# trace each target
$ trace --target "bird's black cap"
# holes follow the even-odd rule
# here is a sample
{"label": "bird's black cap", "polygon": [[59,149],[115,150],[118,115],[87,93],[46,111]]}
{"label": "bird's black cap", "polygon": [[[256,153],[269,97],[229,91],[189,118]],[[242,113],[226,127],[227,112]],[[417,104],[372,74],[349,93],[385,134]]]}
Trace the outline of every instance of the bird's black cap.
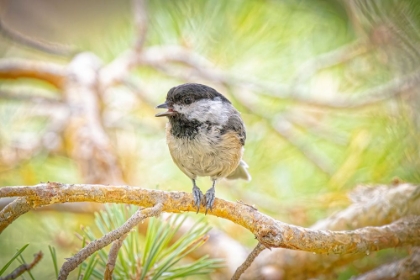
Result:
{"label": "bird's black cap", "polygon": [[187,83],[171,88],[167,94],[166,103],[169,105],[176,103],[179,104],[190,104],[199,100],[206,99],[214,100],[214,99],[218,98],[223,101],[229,103],[231,102],[221,94],[214,89],[208,86],[202,84],[192,83]]}

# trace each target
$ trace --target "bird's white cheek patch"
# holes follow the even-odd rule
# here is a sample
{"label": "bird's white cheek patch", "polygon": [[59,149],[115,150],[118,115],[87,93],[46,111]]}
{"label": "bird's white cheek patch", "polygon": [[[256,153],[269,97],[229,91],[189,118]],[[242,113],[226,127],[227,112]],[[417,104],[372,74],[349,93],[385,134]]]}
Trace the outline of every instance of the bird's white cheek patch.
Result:
{"label": "bird's white cheek patch", "polygon": [[179,105],[174,105],[174,109],[179,112],[185,115],[188,119],[192,120],[194,119],[200,122],[204,122],[208,121],[212,123],[225,124],[229,117],[229,108],[230,104],[224,103],[220,100],[211,100],[205,99],[207,100],[201,100],[193,103],[193,104],[185,106]]}

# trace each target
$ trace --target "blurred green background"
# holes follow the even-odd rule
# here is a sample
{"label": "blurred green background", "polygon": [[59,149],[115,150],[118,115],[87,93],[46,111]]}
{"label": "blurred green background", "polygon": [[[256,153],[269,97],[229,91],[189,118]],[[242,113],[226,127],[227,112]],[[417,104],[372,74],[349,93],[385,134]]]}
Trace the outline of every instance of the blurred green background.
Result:
{"label": "blurred green background", "polygon": [[[152,66],[142,65],[130,71],[128,79],[138,87],[138,92],[121,84],[107,89],[101,96],[101,115],[104,128],[111,141],[125,184],[165,190],[191,191],[191,182],[172,162],[165,141],[165,120],[155,118],[154,106],[163,102],[167,92],[173,86],[187,82],[203,83],[213,87],[229,98],[242,114],[247,130],[244,159],[249,164],[252,181],[220,181],[216,188],[217,197],[232,201],[240,200],[279,220],[304,226],[308,226],[349,204],[346,194],[358,184],[388,184],[395,178],[415,183],[420,181],[419,139],[420,131],[418,77],[407,87],[404,78],[417,73],[420,9],[415,1],[352,1],[317,0],[295,1],[166,1],[148,1],[147,10],[148,26],[144,49],[154,46],[180,46],[203,57],[233,85],[228,87],[195,75],[181,63],[168,63],[169,72]],[[33,185],[41,181],[56,181],[66,183],[88,183],[78,163],[67,150],[78,143],[69,143],[64,134],[48,132],[53,113],[62,110],[61,106],[11,98],[4,92],[13,92],[61,99],[60,93],[44,82],[27,79],[14,80],[0,79],[0,186]],[[106,65],[131,47],[136,37],[132,6],[130,1],[3,1],[1,5],[1,21],[11,28],[35,39],[75,46],[78,50],[93,52]],[[93,218],[88,207],[84,214],[59,210],[29,213],[19,218],[0,237],[0,265],[9,259],[15,249],[31,242],[27,254],[40,250],[45,252],[48,244],[55,246],[61,258],[70,255],[80,243],[73,234],[83,225],[89,225]],[[54,56],[21,45],[4,36],[0,38],[0,55],[4,58],[23,58],[67,65],[71,57]],[[212,226],[221,228],[245,245],[253,244],[254,236],[230,222],[207,216]],[[198,180],[198,185],[204,191],[212,185],[208,178]],[[104,175],[102,183],[109,183]]]}

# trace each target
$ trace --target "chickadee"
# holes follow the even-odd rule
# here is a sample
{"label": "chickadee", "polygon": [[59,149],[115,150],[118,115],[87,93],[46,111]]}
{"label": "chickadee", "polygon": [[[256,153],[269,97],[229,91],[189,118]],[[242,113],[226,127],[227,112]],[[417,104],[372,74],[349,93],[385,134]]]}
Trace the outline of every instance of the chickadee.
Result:
{"label": "chickadee", "polygon": [[[166,102],[156,107],[169,110],[154,116],[159,117],[167,116],[169,120],[166,127],[166,139],[173,160],[180,170],[192,180],[194,202],[198,213],[201,203],[205,204],[206,214],[208,209],[212,210],[215,197],[215,181],[222,178],[233,179],[241,178],[247,180],[251,179],[247,170],[248,166],[242,159],[246,135],[245,128],[239,113],[233,106],[231,102],[213,88],[201,84],[190,83],[171,88],[167,94]],[[211,187],[204,196],[195,181],[198,176],[209,176],[213,182]]]}

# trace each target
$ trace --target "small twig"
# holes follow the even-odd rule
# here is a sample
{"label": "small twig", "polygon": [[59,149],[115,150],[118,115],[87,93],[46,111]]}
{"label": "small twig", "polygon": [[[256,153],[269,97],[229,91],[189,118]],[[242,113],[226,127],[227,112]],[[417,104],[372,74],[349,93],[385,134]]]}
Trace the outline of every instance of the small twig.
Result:
{"label": "small twig", "polygon": [[249,255],[245,261],[241,266],[237,268],[236,272],[234,274],[231,279],[234,280],[238,280],[240,277],[245,271],[252,263],[255,259],[266,247],[262,244],[259,242],[257,245]]}
{"label": "small twig", "polygon": [[310,114],[301,111],[300,108],[296,108],[287,112],[282,115],[286,120],[290,122],[296,127],[301,127],[310,133],[318,137],[342,146],[347,146],[348,142],[343,134],[338,131],[331,130],[326,124],[318,120]]}
{"label": "small twig", "polygon": [[0,280],[9,280],[18,278],[18,277],[24,273],[24,272],[29,271],[37,264],[39,263],[43,256],[43,253],[40,251],[34,255],[34,258],[32,262],[28,264],[25,263],[16,268],[13,272],[6,276],[4,278],[0,277]]}
{"label": "small twig", "polygon": [[158,203],[152,207],[144,209],[140,208],[120,227],[106,234],[101,238],[91,242],[72,257],[66,260],[60,270],[58,279],[61,280],[67,279],[69,273],[95,252],[101,249],[126,234],[135,226],[139,223],[146,218],[159,215],[162,209],[162,203]]}
{"label": "small twig", "polygon": [[48,42],[37,39],[24,35],[4,24],[4,22],[0,20],[0,33],[13,41],[25,46],[50,54],[66,57],[70,57],[72,55],[76,53],[76,49],[71,46]]}
{"label": "small twig", "polygon": [[98,73],[99,83],[103,90],[113,85],[124,83],[129,75],[129,71],[136,66],[140,65],[139,59],[144,51],[143,47],[145,42],[148,29],[148,18],[146,0],[132,0],[132,5],[134,13],[135,32],[134,36],[135,40],[132,47],[119,55],[110,63],[103,67]]}
{"label": "small twig", "polygon": [[[399,95],[404,93],[414,88],[420,84],[420,70],[419,68],[414,71],[404,76],[395,78],[385,83],[375,87],[359,92],[345,94],[340,92],[335,93],[333,98],[322,100],[315,98],[308,98],[306,92],[301,89],[295,89],[295,95],[284,95],[283,90],[282,89],[278,90],[274,87],[264,87],[266,91],[261,91],[261,95],[269,96],[275,98],[295,101],[300,104],[305,104],[318,107],[332,109],[359,109],[365,107],[374,105]],[[313,96],[321,96],[323,94],[313,93]]]}
{"label": "small twig", "polygon": [[134,19],[136,32],[136,40],[134,46],[134,48],[135,52],[139,53],[143,47],[146,37],[148,28],[148,24],[147,9],[146,0],[133,0]]}
{"label": "small twig", "polygon": [[[189,50],[178,47],[153,47],[143,51],[137,63],[151,66],[169,76],[188,80],[188,75],[171,70],[166,66],[170,63],[180,63],[191,68],[192,72],[189,76],[192,77],[197,76],[212,82],[222,84],[234,88],[238,87],[267,96],[279,99],[288,100],[303,104],[324,108],[335,109],[357,109],[376,104],[396,96],[416,86],[420,83],[420,68],[405,76],[396,78],[386,83],[365,91],[351,94],[352,98],[342,97],[351,95],[337,92],[333,98],[322,100],[315,98],[308,97],[307,90],[302,87],[295,87],[293,90],[294,94],[290,94],[290,86],[279,84],[271,84],[247,78],[236,77],[215,69],[215,67],[203,57]],[[323,96],[323,94],[313,93],[312,96]]]}
{"label": "small twig", "polygon": [[234,98],[240,103],[248,110],[252,112],[253,114],[258,116],[276,133],[294,147],[316,167],[321,171],[326,174],[330,175],[334,174],[334,170],[331,164],[328,164],[327,158],[322,156],[311,150],[310,146],[303,142],[297,133],[294,125],[285,118],[279,114],[274,117],[268,114],[264,111],[255,106],[252,99],[252,95],[246,94],[248,92],[246,88],[243,88],[237,92],[241,92],[241,94],[237,94],[235,91],[231,91]]}
{"label": "small twig", "polygon": [[292,85],[292,94],[294,93],[294,89],[300,85],[304,83],[311,77],[315,75],[318,71],[335,66],[348,61],[364,53],[365,53],[371,49],[365,40],[361,40],[355,41],[326,53],[320,55],[302,64],[297,71],[293,80]]}
{"label": "small twig", "polygon": [[[3,99],[13,101],[20,101],[29,102],[33,104],[43,104],[48,106],[51,105],[57,106],[62,105],[66,105],[60,99],[43,96],[40,95],[34,92],[34,93],[29,94],[11,91],[6,91],[2,90],[1,92],[0,90],[0,99]],[[59,93],[55,95],[59,96]]]}
{"label": "small twig", "polygon": [[122,236],[114,241],[109,252],[108,257],[108,261],[106,265],[106,269],[104,275],[104,280],[112,280],[112,276],[115,266],[118,255],[118,253],[124,241],[127,236],[127,233]]}
{"label": "small twig", "polygon": [[[326,157],[323,158],[318,154],[312,150],[311,151],[310,145],[308,145],[301,140],[297,134],[293,124],[286,119],[282,117],[278,116],[276,120],[275,120],[270,123],[275,132],[289,142],[293,146],[305,157],[317,167],[322,172],[331,176],[334,174],[334,170],[332,166],[326,161]],[[264,118],[268,121],[270,119],[267,117]]]}

